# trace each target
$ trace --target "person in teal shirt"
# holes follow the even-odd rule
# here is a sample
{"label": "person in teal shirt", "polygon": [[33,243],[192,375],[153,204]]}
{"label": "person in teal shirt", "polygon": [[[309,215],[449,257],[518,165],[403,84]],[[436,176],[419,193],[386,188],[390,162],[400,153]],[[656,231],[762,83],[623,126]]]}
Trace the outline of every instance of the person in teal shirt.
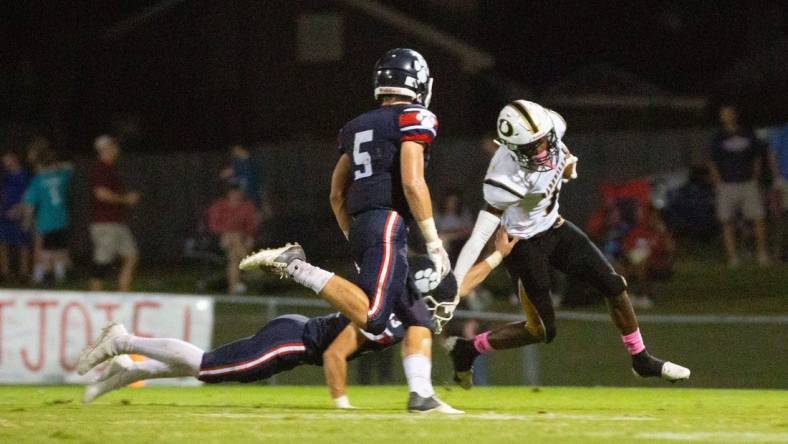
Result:
{"label": "person in teal shirt", "polygon": [[28,208],[26,219],[29,226],[31,217],[34,216],[36,234],[41,237],[41,249],[34,266],[32,279],[35,284],[42,284],[47,273],[53,271],[56,282],[64,281],[68,261],[68,230],[69,226],[67,202],[69,185],[72,177],[73,169],[70,164],[57,161],[53,152],[45,152],[40,158],[37,166],[38,174],[34,177],[24,195],[22,201]]}

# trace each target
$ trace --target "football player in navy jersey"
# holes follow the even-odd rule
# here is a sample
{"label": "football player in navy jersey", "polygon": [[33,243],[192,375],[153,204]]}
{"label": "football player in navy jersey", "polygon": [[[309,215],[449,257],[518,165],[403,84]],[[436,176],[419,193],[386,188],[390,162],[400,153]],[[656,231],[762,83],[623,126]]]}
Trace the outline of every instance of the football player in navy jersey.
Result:
{"label": "football player in navy jersey", "polygon": [[426,242],[427,253],[442,277],[449,274],[451,266],[432,217],[432,203],[423,172],[438,128],[438,119],[428,109],[432,92],[432,79],[424,57],[415,50],[398,48],[386,52],[374,66],[374,95],[380,106],[349,121],[340,132],[340,155],[331,178],[331,206],[340,228],[350,243],[351,254],[359,269],[359,276],[354,283],[308,263],[301,245],[291,243],[283,247],[258,251],[241,261],[241,269],[260,268],[286,276],[311,289],[334,306],[360,328],[374,335],[384,331],[389,314],[394,313],[404,325],[403,364],[410,392],[407,407],[412,412],[438,411],[444,413],[461,413],[436,398],[431,379],[432,357],[432,332],[429,311],[423,301],[413,299],[404,288],[408,270],[407,247],[407,224],[415,219]]}
{"label": "football player in navy jersey", "polygon": [[349,241],[351,252],[360,274],[354,283],[308,263],[302,248],[298,244],[258,251],[241,261],[241,269],[260,268],[286,276],[311,289],[334,306],[360,328],[374,335],[381,334],[391,313],[395,313],[406,329],[403,345],[403,364],[410,391],[407,409],[416,412],[437,411],[445,413],[461,413],[437,399],[431,383],[431,355],[432,333],[429,312],[423,301],[413,299],[405,289],[408,271],[407,250],[407,224],[415,219],[426,242],[427,252],[442,277],[450,273],[450,261],[435,228],[429,190],[424,177],[424,170],[438,126],[436,116],[428,110],[433,82],[425,59],[416,51],[398,48],[386,52],[374,67],[374,95],[380,106],[353,119],[342,128],[339,139],[340,156],[332,174],[330,203],[340,228]]}
{"label": "football player in navy jersey", "polygon": [[[79,371],[83,374],[104,361],[110,363],[99,372],[98,379],[86,387],[82,402],[88,403],[105,394],[141,380],[176,377],[194,377],[206,383],[259,381],[301,365],[322,365],[332,398],[337,408],[352,408],[346,393],[347,377],[347,362],[367,352],[379,351],[401,342],[405,334],[404,327],[392,312],[383,331],[380,335],[373,335],[360,329],[339,313],[310,318],[294,314],[279,316],[266,324],[254,335],[219,347],[206,353],[192,344],[173,338],[147,338],[130,335],[121,324],[113,323],[106,326],[95,345],[87,349],[79,359]],[[413,259],[411,275],[408,280],[407,291],[415,298],[425,297],[437,300],[452,300],[459,289],[452,275],[442,280],[427,256],[417,256]],[[460,294],[465,296],[494,269],[489,260],[475,265],[469,272]],[[496,240],[496,252],[491,255],[505,257],[510,253],[513,245],[502,230]],[[140,362],[133,362],[126,354],[139,354],[149,358]]]}

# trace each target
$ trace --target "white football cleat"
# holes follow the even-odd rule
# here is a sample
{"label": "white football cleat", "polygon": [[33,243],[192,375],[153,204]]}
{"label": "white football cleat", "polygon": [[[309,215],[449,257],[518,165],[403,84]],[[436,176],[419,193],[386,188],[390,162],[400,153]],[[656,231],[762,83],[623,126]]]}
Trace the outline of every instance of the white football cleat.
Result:
{"label": "white football cleat", "polygon": [[242,260],[239,265],[239,270],[246,271],[260,269],[277,274],[283,277],[287,277],[287,266],[294,260],[299,259],[306,262],[305,254],[302,247],[297,243],[292,244],[288,243],[284,247],[269,249],[262,249],[249,255]]}
{"label": "white football cleat", "polygon": [[134,361],[127,355],[120,355],[113,358],[107,368],[97,379],[94,383],[86,386],[82,400],[82,404],[88,404],[97,398],[107,393],[119,389],[129,384],[124,381],[123,374],[134,366]]}
{"label": "white football cleat", "polygon": [[102,330],[101,334],[93,345],[85,348],[80,355],[77,365],[77,371],[79,375],[84,375],[97,365],[116,355],[113,342],[115,338],[128,335],[128,333],[124,326],[118,323],[112,322],[106,325]]}
{"label": "white football cleat", "polygon": [[464,414],[465,412],[461,410],[455,409],[439,399],[434,395],[427,397],[422,397],[415,392],[410,392],[407,406],[407,410],[412,413],[420,413],[424,414],[429,413],[454,414]]}
{"label": "white football cleat", "polygon": [[663,365],[661,369],[661,377],[666,380],[671,382],[684,381],[688,380],[691,373],[690,369],[668,361],[666,361]]}

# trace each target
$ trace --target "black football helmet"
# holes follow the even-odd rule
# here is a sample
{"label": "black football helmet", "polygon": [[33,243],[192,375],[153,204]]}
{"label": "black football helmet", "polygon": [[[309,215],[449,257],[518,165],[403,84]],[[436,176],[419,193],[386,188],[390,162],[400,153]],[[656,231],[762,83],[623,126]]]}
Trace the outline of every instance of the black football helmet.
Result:
{"label": "black football helmet", "polygon": [[396,48],[386,52],[375,64],[373,76],[374,88],[374,94],[376,101],[382,95],[398,95],[410,97],[416,102],[428,107],[431,99],[433,78],[429,76],[429,69],[426,61],[423,56],[414,50],[403,48]]}
{"label": "black football helmet", "polygon": [[416,291],[420,294],[432,316],[433,324],[433,329],[436,334],[440,333],[444,325],[452,319],[457,303],[458,287],[455,275],[451,272],[441,279],[440,273],[435,270],[435,266],[427,255],[419,255],[409,259],[411,282]]}

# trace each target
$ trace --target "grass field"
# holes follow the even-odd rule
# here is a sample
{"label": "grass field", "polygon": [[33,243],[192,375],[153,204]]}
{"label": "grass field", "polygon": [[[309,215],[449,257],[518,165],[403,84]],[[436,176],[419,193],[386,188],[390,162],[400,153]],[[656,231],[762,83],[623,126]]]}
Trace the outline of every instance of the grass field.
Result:
{"label": "grass field", "polygon": [[79,405],[81,387],[0,387],[0,442],[5,443],[191,443],[294,442],[349,443],[432,442],[479,443],[606,442],[788,442],[788,391],[617,388],[512,387],[478,388],[468,391],[438,389],[444,400],[467,411],[466,415],[455,417],[404,413],[405,387],[353,387],[350,392],[351,401],[360,409],[353,411],[332,410],[325,387],[216,386],[196,388],[160,388],[126,389],[109,395],[88,406]]}

